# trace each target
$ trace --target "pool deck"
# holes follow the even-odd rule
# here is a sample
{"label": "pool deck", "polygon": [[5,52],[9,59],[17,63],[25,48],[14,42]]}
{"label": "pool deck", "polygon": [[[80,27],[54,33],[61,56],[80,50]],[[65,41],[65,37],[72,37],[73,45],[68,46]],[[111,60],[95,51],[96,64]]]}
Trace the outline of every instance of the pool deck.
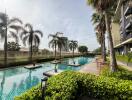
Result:
{"label": "pool deck", "polygon": [[[97,66],[97,64],[96,60],[93,60],[91,63],[87,64],[86,64],[83,66],[82,67],[79,71],[79,72],[84,73],[88,73],[96,75],[99,75],[100,73],[100,69],[101,71],[100,66]],[[98,62],[99,62],[99,61],[98,60]]]}
{"label": "pool deck", "polygon": [[[79,71],[79,72],[84,73],[88,73],[96,75],[99,75],[101,71],[101,70],[103,67],[101,63],[102,63],[102,59],[99,58],[96,62],[96,60],[94,60],[90,63],[88,64],[86,64],[83,66],[82,67]],[[121,67],[126,69],[130,71],[132,71],[132,67],[128,66],[127,66],[121,62],[117,61],[118,65],[121,65]],[[98,61],[98,65],[97,63]]]}

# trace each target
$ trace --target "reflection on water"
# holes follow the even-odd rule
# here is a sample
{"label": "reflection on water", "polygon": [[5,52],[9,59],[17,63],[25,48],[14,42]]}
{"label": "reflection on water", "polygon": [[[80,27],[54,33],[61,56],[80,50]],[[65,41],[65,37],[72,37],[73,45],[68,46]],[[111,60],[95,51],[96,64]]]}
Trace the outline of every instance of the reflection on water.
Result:
{"label": "reflection on water", "polygon": [[78,66],[80,67],[72,66],[68,66],[66,65],[73,64],[73,60],[74,61],[76,65],[77,64],[83,65],[88,63],[91,62],[92,58],[91,59],[87,57],[76,57],[78,58],[74,58],[66,59],[62,62],[64,63],[58,65],[58,69],[63,70],[78,70],[82,67]]}
{"label": "reflection on water", "polygon": [[[8,75],[6,75],[6,71],[3,71],[3,77],[1,81],[0,96],[0,100],[13,100],[13,97],[16,95],[18,95],[25,91],[29,89],[33,86],[37,85],[39,82],[39,81],[38,77],[34,76],[32,76],[32,71],[30,70],[29,69],[28,74],[26,72],[25,76],[27,77],[20,76],[14,77],[16,76],[11,77],[13,76],[9,77]],[[8,76],[8,77],[4,77],[7,76]],[[14,81],[15,80],[17,81]]]}
{"label": "reflection on water", "polygon": [[[54,70],[56,68],[60,70],[78,70],[82,67],[78,67],[68,66],[66,65],[69,64],[73,63],[73,59],[69,58],[70,59],[65,59],[63,62],[63,64],[58,64],[56,65],[48,63],[43,63],[41,68],[36,69],[32,70],[25,69],[24,67],[15,68],[11,68],[1,71],[0,72],[0,100],[13,100],[14,96],[20,95],[22,93],[34,86],[37,85],[44,76],[43,77],[43,72],[49,71],[50,70]],[[74,58],[74,60],[76,64],[80,64],[82,65],[90,62],[91,60],[90,58],[86,57],[76,57],[78,58]]]}
{"label": "reflection on water", "polygon": [[82,57],[78,59],[78,64],[83,65],[87,63],[88,63],[88,58],[84,57]]}

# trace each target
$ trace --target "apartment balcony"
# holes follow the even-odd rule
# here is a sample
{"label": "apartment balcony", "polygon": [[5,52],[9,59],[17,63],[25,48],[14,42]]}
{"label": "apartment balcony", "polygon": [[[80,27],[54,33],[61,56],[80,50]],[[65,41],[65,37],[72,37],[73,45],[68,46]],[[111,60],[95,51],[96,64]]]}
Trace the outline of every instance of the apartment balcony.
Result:
{"label": "apartment balcony", "polygon": [[129,31],[130,30],[131,32],[132,28],[132,16],[130,16],[126,18],[125,25],[125,29]]}
{"label": "apartment balcony", "polygon": [[126,35],[125,40],[127,40],[131,38],[132,38],[132,33],[130,31],[130,33]]}
{"label": "apartment balcony", "polygon": [[127,2],[124,7],[125,9],[124,15],[127,17],[128,16],[132,14],[132,1],[128,2]]}
{"label": "apartment balcony", "polygon": [[122,18],[120,18],[120,23],[122,23]]}
{"label": "apartment balcony", "polygon": [[121,42],[123,42],[131,38],[132,38],[132,32],[130,32],[126,31],[126,34],[122,34],[121,37]]}

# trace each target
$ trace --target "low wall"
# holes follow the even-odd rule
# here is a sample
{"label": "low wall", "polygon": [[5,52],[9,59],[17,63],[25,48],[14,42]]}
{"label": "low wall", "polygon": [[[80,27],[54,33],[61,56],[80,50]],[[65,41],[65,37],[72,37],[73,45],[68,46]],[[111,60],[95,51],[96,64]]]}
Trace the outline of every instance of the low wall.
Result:
{"label": "low wall", "polygon": [[[32,62],[29,61],[29,57],[27,56],[23,57],[8,57],[7,66],[8,67],[12,67],[22,65],[30,64]],[[33,56],[33,61],[37,63],[51,61],[55,59],[55,57],[52,55],[40,55],[42,56],[35,55],[37,56]],[[0,59],[0,68],[5,68],[4,63],[4,58]],[[66,58],[73,57],[72,54],[68,54],[66,55],[62,55],[62,58]],[[83,56],[80,54],[75,54],[74,57]],[[59,58],[60,57],[59,54],[56,58]]]}

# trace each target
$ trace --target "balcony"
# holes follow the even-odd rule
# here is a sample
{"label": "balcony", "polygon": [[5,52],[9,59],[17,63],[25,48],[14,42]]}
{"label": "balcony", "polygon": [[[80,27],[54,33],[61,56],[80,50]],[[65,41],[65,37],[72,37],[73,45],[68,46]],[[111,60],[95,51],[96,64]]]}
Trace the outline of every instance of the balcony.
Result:
{"label": "balcony", "polygon": [[120,29],[119,30],[121,35],[123,33],[122,29],[122,25],[120,25]]}
{"label": "balcony", "polygon": [[127,33],[126,31],[126,34],[123,35],[122,33],[121,38],[121,42],[123,42],[131,38],[132,38],[132,32]]}
{"label": "balcony", "polygon": [[132,34],[131,31],[128,35],[127,33],[125,40],[127,40],[131,38],[132,38]]}
{"label": "balcony", "polygon": [[126,17],[132,14],[132,1],[131,1],[127,3],[126,3],[124,7],[124,9],[126,9],[124,13],[124,14]]}
{"label": "balcony", "polygon": [[126,18],[125,24],[125,28],[127,31],[132,30],[132,16],[130,16]]}

